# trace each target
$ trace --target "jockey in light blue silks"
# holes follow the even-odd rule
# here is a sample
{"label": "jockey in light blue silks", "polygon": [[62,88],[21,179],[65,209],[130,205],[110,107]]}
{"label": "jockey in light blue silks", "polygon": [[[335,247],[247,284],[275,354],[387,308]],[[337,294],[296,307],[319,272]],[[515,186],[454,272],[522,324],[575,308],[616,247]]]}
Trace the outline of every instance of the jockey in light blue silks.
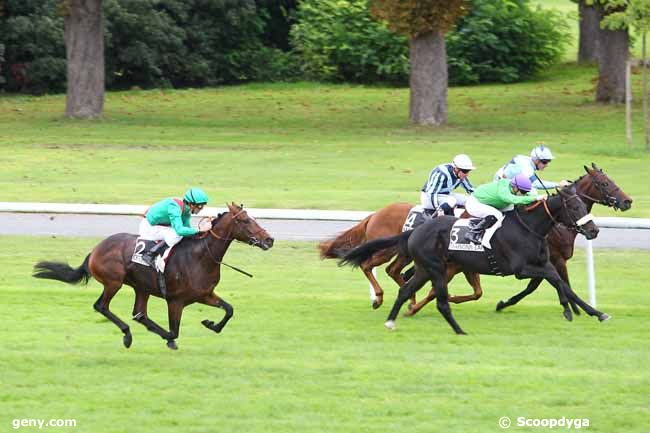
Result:
{"label": "jockey in light blue silks", "polygon": [[[197,229],[192,227],[190,223],[191,215],[200,212],[209,199],[206,193],[199,188],[193,187],[186,192],[182,200],[177,198],[167,198],[156,203],[147,210],[139,226],[139,235],[142,239],[155,241],[162,240],[150,250],[143,253],[142,258],[152,266],[155,259],[156,269],[164,273],[165,261],[172,247],[186,237],[192,236],[201,231],[206,231],[210,229],[209,225]],[[163,253],[161,257],[157,255]]]}
{"label": "jockey in light blue silks", "polygon": [[443,164],[439,165],[431,170],[427,180],[421,190],[420,198],[421,204],[427,214],[431,216],[436,212],[448,215],[454,215],[453,209],[457,206],[465,206],[466,195],[452,193],[460,184],[469,195],[475,190],[468,178],[469,172],[475,168],[470,158],[464,154],[459,154],[454,157],[451,163]]}
{"label": "jockey in light blue silks", "polygon": [[532,149],[530,157],[521,155],[515,156],[495,173],[494,180],[505,179],[513,179],[517,174],[522,174],[529,178],[534,188],[539,190],[543,190],[565,186],[569,183],[564,180],[558,183],[549,181],[542,182],[536,172],[544,170],[554,158],[550,149],[543,144]]}

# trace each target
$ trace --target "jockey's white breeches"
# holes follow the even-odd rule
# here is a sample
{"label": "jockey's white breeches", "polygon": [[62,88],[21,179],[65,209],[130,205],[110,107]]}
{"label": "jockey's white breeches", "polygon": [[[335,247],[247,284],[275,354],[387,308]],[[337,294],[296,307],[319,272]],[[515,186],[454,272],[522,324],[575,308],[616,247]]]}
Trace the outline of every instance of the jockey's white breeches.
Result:
{"label": "jockey's white breeches", "polygon": [[[447,195],[443,194],[438,194],[439,204],[447,203],[452,209],[458,206],[465,206],[467,196],[462,194],[452,193]],[[431,201],[431,194],[421,191],[420,198],[420,204],[426,209],[436,210],[434,205]]]}
{"label": "jockey's white breeches", "polygon": [[[466,211],[473,217],[483,218],[489,215],[494,216],[497,220],[495,224],[486,230],[481,243],[487,248],[491,248],[490,241],[491,238],[497,229],[501,227],[504,216],[501,211],[493,207],[480,202],[472,195],[467,200],[465,204]],[[512,209],[512,205],[503,209],[508,210]]]}
{"label": "jockey's white breeches", "polygon": [[146,218],[142,218],[139,227],[139,235],[142,239],[155,241],[162,240],[170,247],[165,252],[162,259],[166,259],[170,252],[172,247],[181,241],[183,237],[177,234],[173,228],[169,226],[155,225],[151,225]]}

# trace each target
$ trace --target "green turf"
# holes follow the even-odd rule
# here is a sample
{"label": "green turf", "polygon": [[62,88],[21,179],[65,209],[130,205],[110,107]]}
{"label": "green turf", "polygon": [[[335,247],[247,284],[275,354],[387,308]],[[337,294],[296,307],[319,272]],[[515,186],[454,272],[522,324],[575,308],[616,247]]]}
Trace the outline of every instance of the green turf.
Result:
{"label": "green turf", "polygon": [[[449,97],[450,124],[441,128],[412,127],[407,118],[408,89],[341,85],[297,84],[249,85],[200,90],[136,91],[107,94],[105,121],[93,122],[62,120],[64,95],[40,97],[0,96],[0,149],[2,201],[89,202],[145,204],[171,194],[181,194],[187,185],[203,185],[217,204],[231,199],[255,207],[373,210],[395,201],[418,201],[420,188],[433,165],[449,161],[457,152],[469,153],[478,167],[471,177],[475,185],[490,180],[495,171],[516,153],[527,153],[539,141],[550,145],[557,157],[542,176],[551,180],[574,179],[583,173],[582,165],[598,162],[636,202],[629,216],[650,216],[650,194],[639,178],[650,162],[650,155],[641,150],[643,146],[638,101],[635,107],[635,150],[628,151],[624,131],[624,107],[593,104],[595,68],[561,64],[535,81],[511,85],[488,85],[450,88]],[[597,215],[611,215],[607,210],[598,208]]]}
{"label": "green turf", "polygon": [[[399,318],[397,332],[388,332],[382,326],[396,290],[381,276],[387,292],[386,303],[378,312],[370,309],[367,284],[359,271],[337,268],[333,261],[319,262],[313,244],[280,242],[268,253],[238,244],[226,255],[227,261],[254,273],[253,280],[226,269],[216,292],[233,304],[236,315],[220,336],[200,325],[202,318],[219,319],[222,311],[194,305],[185,309],[178,352],[169,351],[162,340],[130,319],[133,297],[130,288],[119,293],[111,308],[131,325],[134,338],[132,349],[123,349],[119,330],[91,309],[100,291],[96,281],[84,288],[30,278],[31,265],[38,259],[67,259],[77,267],[96,240],[1,237],[0,314],[3,319],[3,349],[0,353],[2,380],[0,430],[10,431],[13,418],[77,419],[76,432],[311,432],[497,432],[499,417],[558,418],[589,418],[589,432],[647,432],[649,381],[645,368],[649,361],[646,323],[649,312],[650,295],[643,283],[650,253],[637,251],[596,251],[599,307],[614,317],[606,323],[582,316],[569,323],[563,319],[554,291],[546,284],[515,308],[496,314],[494,304],[524,287],[516,279],[483,278],[484,297],[477,302],[452,307],[456,317],[469,336],[455,336],[432,305],[413,319]],[[583,254],[579,250],[570,266],[574,287],[586,297]],[[151,300],[150,316],[167,326],[161,300]],[[450,289],[454,294],[469,292],[460,278]],[[514,427],[512,431],[541,431]]]}

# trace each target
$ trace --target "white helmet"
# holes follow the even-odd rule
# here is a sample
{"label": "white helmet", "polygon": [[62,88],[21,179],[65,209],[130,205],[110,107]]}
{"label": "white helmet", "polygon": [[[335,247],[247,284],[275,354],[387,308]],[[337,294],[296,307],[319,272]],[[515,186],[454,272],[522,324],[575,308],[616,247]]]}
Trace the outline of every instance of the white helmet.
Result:
{"label": "white helmet", "polygon": [[541,145],[536,147],[531,151],[531,157],[540,160],[550,160],[554,159],[554,157],[549,148],[544,146],[545,145]]}
{"label": "white helmet", "polygon": [[452,161],[452,165],[457,168],[465,170],[474,170],[475,168],[470,158],[465,154],[459,154],[454,157]]}

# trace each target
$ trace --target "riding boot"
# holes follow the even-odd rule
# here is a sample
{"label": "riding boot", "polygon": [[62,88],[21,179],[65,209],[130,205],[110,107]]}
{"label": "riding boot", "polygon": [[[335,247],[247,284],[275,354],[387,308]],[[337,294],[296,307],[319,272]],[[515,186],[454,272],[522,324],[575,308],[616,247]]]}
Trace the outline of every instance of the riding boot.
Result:
{"label": "riding boot", "polygon": [[497,218],[492,215],[488,215],[482,219],[474,225],[469,225],[469,231],[465,235],[465,239],[473,243],[477,244],[481,244],[482,240],[485,230],[493,226],[497,222]]}
{"label": "riding boot", "polygon": [[166,241],[162,240],[151,248],[151,249],[142,253],[142,258],[149,266],[154,267],[155,258],[158,254],[162,254],[167,247]]}

